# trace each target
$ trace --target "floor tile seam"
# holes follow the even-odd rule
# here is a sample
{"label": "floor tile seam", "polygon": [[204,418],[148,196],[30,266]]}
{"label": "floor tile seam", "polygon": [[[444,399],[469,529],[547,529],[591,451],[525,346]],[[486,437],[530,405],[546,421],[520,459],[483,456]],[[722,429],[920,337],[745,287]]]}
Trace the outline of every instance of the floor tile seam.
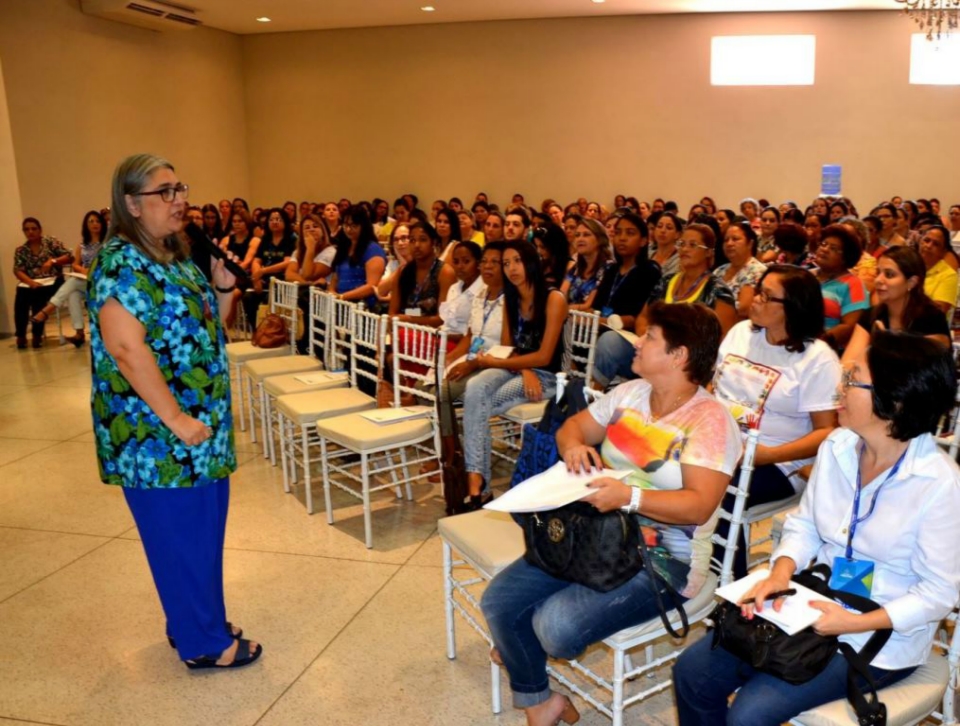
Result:
{"label": "floor tile seam", "polygon": [[19,723],[30,724],[34,724],[38,726],[66,726],[68,725],[54,722],[39,721],[10,716],[0,713],[0,718],[1,718]]}
{"label": "floor tile seam", "polygon": [[68,535],[72,536],[91,537],[99,538],[108,540],[117,539],[130,530],[125,530],[121,535],[99,534],[94,533],[58,530],[52,530],[48,529],[4,524],[0,523],[0,529],[5,529],[43,533]]}
{"label": "floor tile seam", "polygon": [[403,563],[403,566],[410,564],[412,559],[423,549],[431,539],[439,530],[435,527],[423,540],[420,544]]}
{"label": "floor tile seam", "polygon": [[[364,564],[385,565],[399,568],[404,566],[407,562],[385,562],[355,558],[297,552],[291,552],[272,550],[259,549],[255,548],[231,547],[224,546],[224,551],[250,552],[261,554],[284,555],[346,562]],[[126,541],[140,541],[127,539],[121,536],[120,539],[126,539]]]}
{"label": "floor tile seam", "polygon": [[115,540],[111,537],[99,545],[64,564],[60,567],[8,596],[0,600],[0,606],[4,605],[11,600],[26,591],[38,585],[76,563],[82,559],[98,551]]}
{"label": "floor tile seam", "polygon": [[286,695],[351,625],[371,604],[392,581],[402,569],[401,565],[396,565],[396,570],[384,582],[330,639],[317,654],[271,703],[257,719],[252,726],[258,726],[272,710]]}

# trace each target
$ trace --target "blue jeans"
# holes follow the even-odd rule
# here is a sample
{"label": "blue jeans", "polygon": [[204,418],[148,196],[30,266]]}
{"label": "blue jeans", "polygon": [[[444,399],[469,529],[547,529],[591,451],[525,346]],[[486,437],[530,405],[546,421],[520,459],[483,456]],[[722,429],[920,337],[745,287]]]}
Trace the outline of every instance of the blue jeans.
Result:
{"label": "blue jeans", "polygon": [[[463,397],[464,458],[467,473],[479,473],[484,477],[485,485],[489,486],[491,479],[491,451],[492,441],[490,429],[490,419],[507,411],[515,406],[528,401],[523,389],[522,375],[518,372],[492,368],[481,371],[469,379]],[[556,391],[556,379],[553,373],[540,370],[533,370],[540,380],[543,400],[552,398]]]}
{"label": "blue jeans", "polygon": [[[825,670],[807,683],[794,685],[768,674],[762,673],[722,648],[711,649],[712,638],[709,634],[682,653],[673,669],[674,685],[680,726],[715,726],[720,723],[729,726],[777,726],[805,711],[846,696],[847,661],[838,651]],[[888,671],[870,666],[878,687],[890,686],[908,676],[915,668]],[[728,697],[739,688],[733,704],[728,707]]]}
{"label": "blue jeans", "polygon": [[631,343],[618,333],[614,331],[607,331],[600,336],[597,342],[595,353],[594,380],[605,387],[616,377],[620,376],[626,379],[634,379],[638,376],[631,371],[632,362],[635,354],[635,350]]}
{"label": "blue jeans", "polygon": [[[555,578],[521,558],[494,578],[484,593],[481,606],[493,639],[509,675],[515,708],[527,708],[545,702],[550,695],[546,666],[547,656],[570,660],[582,653],[588,646],[624,629],[659,617],[652,583],[645,569],[620,587],[605,593]],[[686,568],[682,563],[675,563],[677,567]]]}

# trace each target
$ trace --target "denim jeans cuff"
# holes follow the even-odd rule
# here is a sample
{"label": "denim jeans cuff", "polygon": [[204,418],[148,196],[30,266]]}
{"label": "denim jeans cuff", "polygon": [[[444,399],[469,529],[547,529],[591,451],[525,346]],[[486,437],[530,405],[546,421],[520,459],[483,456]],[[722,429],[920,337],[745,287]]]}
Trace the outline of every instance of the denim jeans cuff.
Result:
{"label": "denim jeans cuff", "polygon": [[515,709],[523,709],[535,706],[545,702],[549,699],[552,693],[548,685],[543,689],[536,692],[520,692],[513,689],[513,704]]}

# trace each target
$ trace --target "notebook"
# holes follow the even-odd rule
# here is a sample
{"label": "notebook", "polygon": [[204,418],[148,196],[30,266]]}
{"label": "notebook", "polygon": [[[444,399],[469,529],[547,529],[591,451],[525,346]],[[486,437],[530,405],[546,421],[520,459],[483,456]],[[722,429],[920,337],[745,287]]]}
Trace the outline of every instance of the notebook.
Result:
{"label": "notebook", "polygon": [[[785,598],[780,612],[773,610],[773,601],[765,603],[762,611],[757,612],[757,616],[761,617],[776,625],[789,635],[793,635],[813,624],[821,616],[821,612],[809,606],[809,601],[834,602],[830,599],[804,586],[791,581],[789,587],[797,589],[797,594]],[[767,568],[753,572],[741,579],[717,589],[716,595],[733,603],[739,603],[745,594],[757,583],[769,577],[770,572]]]}

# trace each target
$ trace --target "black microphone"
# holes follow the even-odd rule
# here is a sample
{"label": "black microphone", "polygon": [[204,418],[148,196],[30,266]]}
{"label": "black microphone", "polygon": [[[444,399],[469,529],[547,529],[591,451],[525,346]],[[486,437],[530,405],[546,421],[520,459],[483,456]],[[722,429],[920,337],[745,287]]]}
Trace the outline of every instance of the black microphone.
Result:
{"label": "black microphone", "polygon": [[204,249],[216,259],[223,260],[226,269],[235,275],[237,285],[242,286],[249,284],[249,275],[239,264],[229,257],[225,251],[207,237],[201,228],[193,222],[189,222],[184,226],[184,231],[191,240],[191,244]]}

